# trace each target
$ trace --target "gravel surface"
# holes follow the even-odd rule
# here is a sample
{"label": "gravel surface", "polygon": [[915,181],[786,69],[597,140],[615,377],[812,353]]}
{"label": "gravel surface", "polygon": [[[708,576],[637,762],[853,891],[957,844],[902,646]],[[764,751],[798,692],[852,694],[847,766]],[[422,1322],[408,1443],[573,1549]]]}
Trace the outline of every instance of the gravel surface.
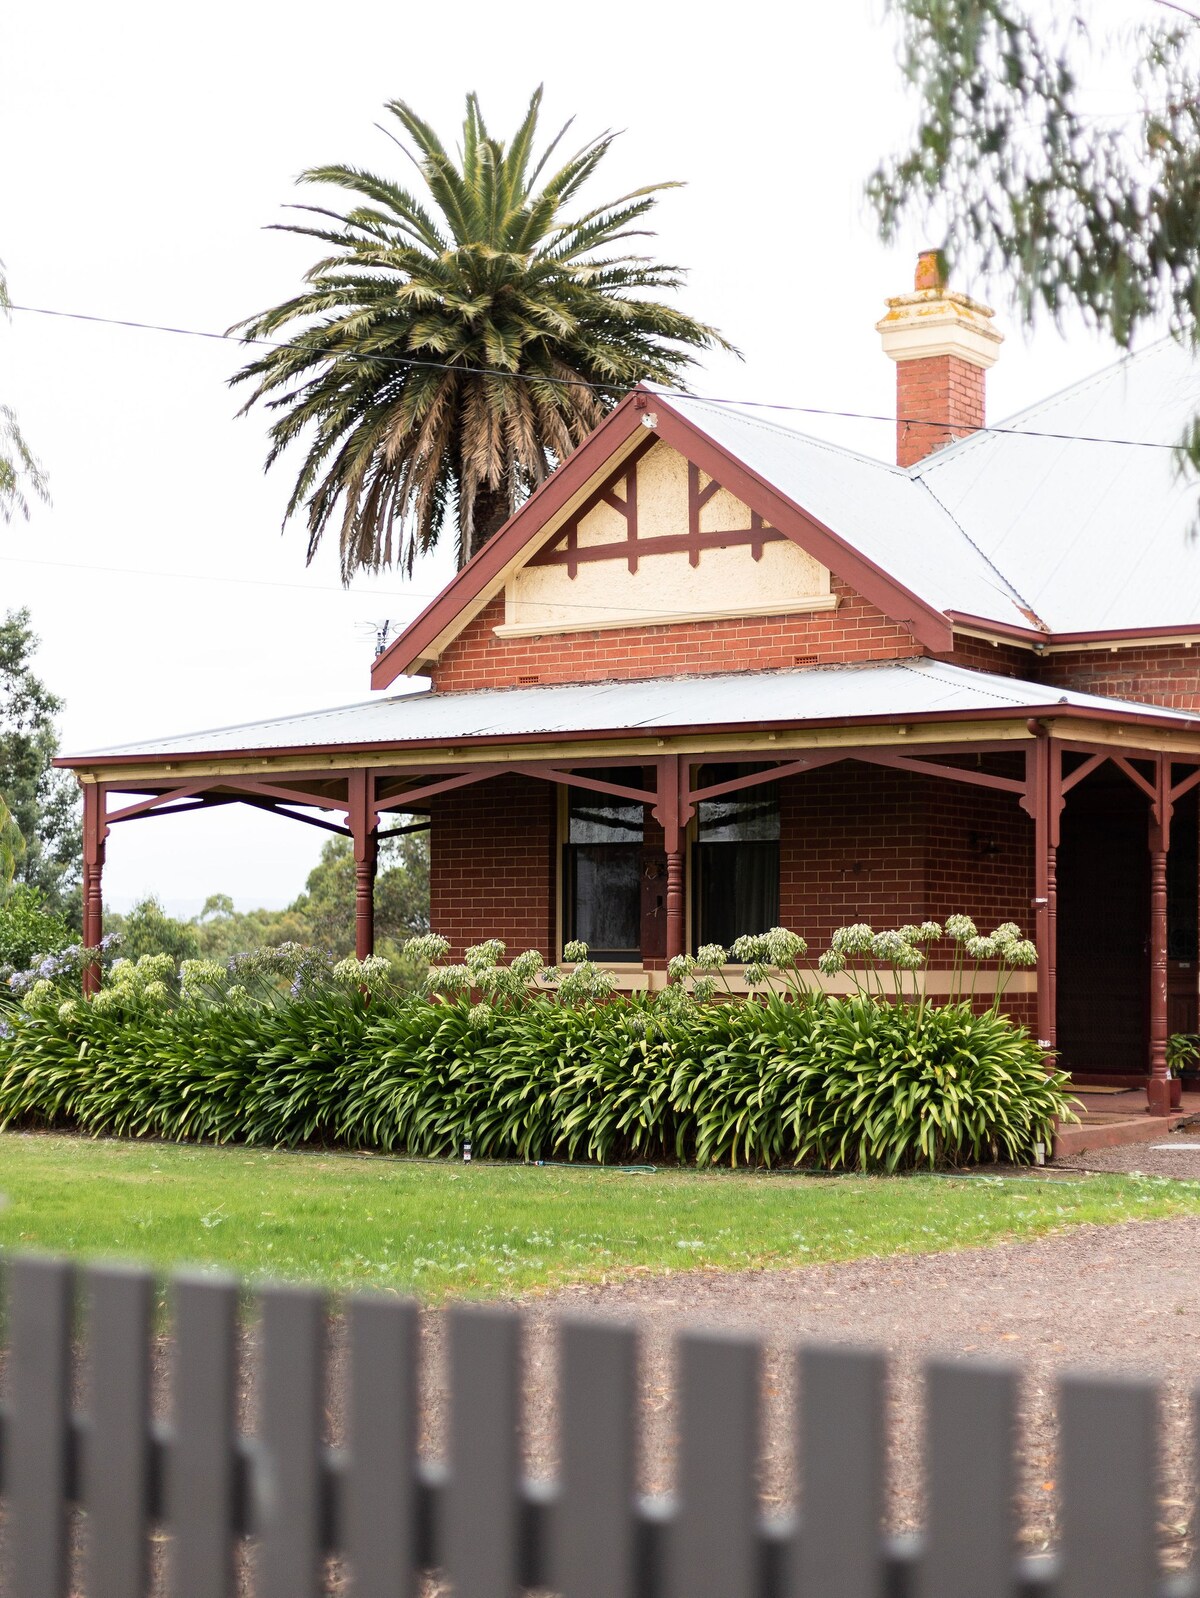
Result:
{"label": "gravel surface", "polygon": [[1072,1155],[1055,1161],[1053,1167],[1086,1171],[1152,1175],[1188,1180],[1200,1180],[1200,1125],[1191,1125],[1141,1144],[1129,1144]]}
{"label": "gravel surface", "polygon": [[[553,1469],[553,1318],[563,1312],[624,1319],[638,1324],[643,1334],[644,1488],[656,1492],[670,1486],[674,1423],[669,1341],[682,1327],[700,1324],[752,1333],[765,1341],[763,1500],[771,1506],[790,1501],[790,1410],[797,1397],[788,1350],[804,1339],[879,1345],[892,1356],[889,1515],[894,1530],[912,1529],[921,1523],[919,1455],[920,1363],[931,1354],[1018,1361],[1022,1372],[1019,1460],[1022,1542],[1034,1552],[1053,1541],[1057,1508],[1053,1390],[1057,1372],[1079,1366],[1155,1374],[1163,1379],[1163,1504],[1160,1532],[1166,1563],[1177,1566],[1188,1553],[1189,1460],[1188,1390],[1200,1377],[1200,1218],[1077,1228],[1043,1240],[949,1253],[792,1270],[733,1273],[699,1271],[567,1289],[529,1302],[526,1456],[535,1475]],[[428,1387],[435,1414],[426,1443],[438,1447],[445,1399],[436,1319],[431,1316]]]}

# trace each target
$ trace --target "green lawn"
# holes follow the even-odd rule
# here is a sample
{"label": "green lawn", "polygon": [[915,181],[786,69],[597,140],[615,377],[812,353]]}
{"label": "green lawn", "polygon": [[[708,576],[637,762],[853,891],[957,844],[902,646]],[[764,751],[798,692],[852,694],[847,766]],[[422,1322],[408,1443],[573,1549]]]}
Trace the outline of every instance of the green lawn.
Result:
{"label": "green lawn", "polygon": [[1077,1222],[1109,1222],[1200,1212],[1200,1185],[1111,1176],[1048,1182],[933,1177],[808,1179],[789,1175],[678,1172],[624,1173],[614,1170],[423,1162],[367,1157],[91,1140],[62,1136],[0,1133],[0,1246],[142,1261],[163,1269],[180,1263],[221,1265],[250,1278],[266,1275],[323,1282],[332,1288],[385,1287],[436,1299],[451,1293],[501,1294],[628,1271],[799,1264],[901,1252],[919,1252],[1041,1234]]}

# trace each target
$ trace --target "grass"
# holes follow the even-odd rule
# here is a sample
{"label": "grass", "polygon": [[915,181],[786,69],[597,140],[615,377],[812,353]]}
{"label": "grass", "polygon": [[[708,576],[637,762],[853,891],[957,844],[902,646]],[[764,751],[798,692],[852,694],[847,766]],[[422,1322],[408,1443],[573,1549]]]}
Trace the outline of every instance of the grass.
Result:
{"label": "grass", "polygon": [[932,1177],[808,1179],[784,1175],[612,1170],[430,1162],[7,1133],[0,1135],[0,1247],[142,1261],[162,1270],[184,1263],[222,1266],[250,1279],[266,1276],[321,1282],[335,1291],[380,1287],[437,1300],[452,1294],[502,1295],[629,1272],[715,1267],[734,1269],[839,1261],[871,1255],[920,1252],[1038,1236],[1065,1226],[1200,1213],[1200,1184],[1112,1176],[1053,1182]]}

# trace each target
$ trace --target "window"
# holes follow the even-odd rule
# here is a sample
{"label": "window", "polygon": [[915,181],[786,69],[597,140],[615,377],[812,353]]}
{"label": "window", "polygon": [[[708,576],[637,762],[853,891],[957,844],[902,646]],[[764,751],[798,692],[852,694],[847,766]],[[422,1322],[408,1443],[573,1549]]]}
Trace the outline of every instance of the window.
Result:
{"label": "window", "polygon": [[[716,943],[729,947],[739,935],[765,932],[779,922],[779,851],[780,823],[777,784],[763,784],[699,802],[696,841],[693,856],[696,882],[693,900],[697,924],[697,944]],[[703,768],[698,786],[711,786],[754,771],[752,766],[727,765]]]}
{"label": "window", "polygon": [[[570,789],[564,868],[564,941],[581,940],[587,944],[592,959],[635,962],[641,959],[642,864],[644,825],[643,804],[582,789]],[[618,768],[589,771],[596,779],[634,788],[644,787],[641,769]]]}

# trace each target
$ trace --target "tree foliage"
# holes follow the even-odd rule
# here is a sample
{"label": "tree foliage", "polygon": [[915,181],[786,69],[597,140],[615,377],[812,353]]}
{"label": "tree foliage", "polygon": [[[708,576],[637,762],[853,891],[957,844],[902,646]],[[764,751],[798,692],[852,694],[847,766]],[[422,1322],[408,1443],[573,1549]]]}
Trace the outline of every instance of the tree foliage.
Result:
{"label": "tree foliage", "polygon": [[[1167,324],[1180,339],[1196,343],[1200,291],[1200,21],[1181,6],[1162,6],[1124,39],[1101,33],[1094,3],[1084,0],[1051,9],[1009,0],[890,0],[901,24],[901,65],[919,104],[916,130],[909,149],[880,165],[867,186],[886,239],[914,213],[939,231],[945,264],[963,263],[989,276],[1007,276],[1023,321],[1030,324],[1040,310],[1058,318],[1073,305],[1125,350],[1142,328]],[[1114,119],[1087,113],[1086,79],[1097,60],[1129,59],[1138,109]],[[1200,433],[1193,427],[1186,442],[1193,459],[1200,463]]]}
{"label": "tree foliage", "polygon": [[476,96],[468,95],[460,149],[449,153],[432,127],[400,100],[386,106],[413,148],[397,140],[417,169],[415,190],[392,177],[334,163],[307,170],[299,182],[336,188],[351,197],[346,209],[299,205],[307,220],[278,226],[318,242],[326,251],[308,272],[304,292],[238,325],[245,338],[275,342],[233,378],[253,385],[245,410],[261,401],[272,416],[267,466],[302,439],[307,449],[285,515],[305,514],[310,561],[330,525],[338,527],[343,576],[413,559],[436,543],[454,506],[460,563],[474,553],[539,482],[591,431],[621,394],[643,379],[675,381],[693,361],[692,350],[727,344],[715,330],[664,303],[658,296],[681,285],[682,272],[629,249],[666,183],[650,184],[602,205],[576,203],[613,142],[611,132],[589,141],[555,169],[550,163],[570,123],[538,151],[539,88],[510,141],[490,134]]}
{"label": "tree foliage", "polygon": [[[125,914],[109,913],[105,918],[109,929],[120,934],[122,955],[136,960],[143,955],[170,954],[176,963],[193,958],[225,959],[245,951],[287,943],[312,945],[339,957],[352,954],[355,944],[355,868],[349,840],[334,838],[325,844],[319,861],[307,878],[305,891],[285,910],[237,912],[231,897],[220,892],[209,897],[199,916],[184,921],[167,915],[158,899],[146,898]],[[377,946],[392,953],[401,940],[429,929],[429,855],[427,834],[415,834],[380,844],[380,866],[375,885],[375,922]]]}
{"label": "tree foliage", "polygon": [[0,793],[24,844],[14,863],[14,880],[39,888],[51,910],[66,910],[74,920],[78,917],[77,891],[81,868],[81,826],[78,790],[70,775],[51,766],[59,747],[54,717],[62,710],[62,700],[49,691],[33,670],[32,659],[38,645],[27,609],[8,612],[0,624]]}
{"label": "tree foliage", "polygon": [[[23,437],[14,412],[7,404],[0,404],[0,519],[9,524],[16,514],[28,519],[29,507],[26,489],[42,500],[49,499],[45,473]],[[8,314],[10,302],[6,275],[0,262],[0,313]]]}

